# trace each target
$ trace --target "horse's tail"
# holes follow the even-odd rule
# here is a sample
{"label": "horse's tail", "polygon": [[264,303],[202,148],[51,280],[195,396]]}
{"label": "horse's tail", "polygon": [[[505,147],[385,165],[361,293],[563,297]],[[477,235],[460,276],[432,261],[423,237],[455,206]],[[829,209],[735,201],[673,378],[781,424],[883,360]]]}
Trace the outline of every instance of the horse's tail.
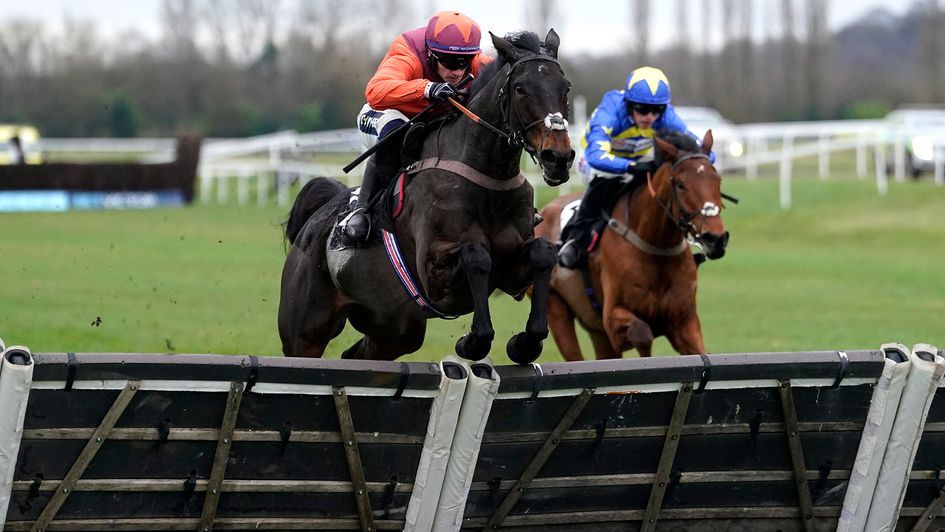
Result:
{"label": "horse's tail", "polygon": [[289,243],[293,243],[312,214],[346,188],[343,184],[334,179],[326,177],[316,177],[305,184],[300,191],[294,203],[284,224],[285,236]]}

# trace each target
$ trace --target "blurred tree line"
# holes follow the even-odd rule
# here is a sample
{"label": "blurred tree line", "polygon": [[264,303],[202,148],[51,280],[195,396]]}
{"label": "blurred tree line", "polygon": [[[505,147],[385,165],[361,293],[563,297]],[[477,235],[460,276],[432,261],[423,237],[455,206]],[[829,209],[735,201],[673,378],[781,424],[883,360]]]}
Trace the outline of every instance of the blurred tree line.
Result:
{"label": "blurred tree line", "polygon": [[[54,34],[39,22],[25,19],[0,20],[0,122],[32,123],[49,137],[106,136],[164,136],[187,130],[218,137],[255,135],[288,128],[305,131],[351,127],[364,98],[363,88],[396,32],[410,29],[438,9],[432,0],[164,0],[161,9],[161,37],[155,41],[133,33],[105,41],[91,20],[65,19],[63,29]],[[902,18],[876,12],[833,34],[827,29],[827,0],[672,0],[677,39],[668,49],[652,50],[650,0],[631,0],[613,14],[627,17],[627,34],[603,37],[610,46],[615,38],[620,52],[604,55],[570,54],[564,40],[560,58],[573,83],[573,95],[583,95],[592,109],[605,91],[621,87],[629,70],[641,64],[660,66],[669,74],[676,104],[711,105],[737,122],[875,117],[902,103],[945,102],[945,8],[943,0],[918,0]],[[527,27],[543,35],[548,28],[568,26],[557,0],[525,2]],[[499,34],[520,28],[482,28]]]}

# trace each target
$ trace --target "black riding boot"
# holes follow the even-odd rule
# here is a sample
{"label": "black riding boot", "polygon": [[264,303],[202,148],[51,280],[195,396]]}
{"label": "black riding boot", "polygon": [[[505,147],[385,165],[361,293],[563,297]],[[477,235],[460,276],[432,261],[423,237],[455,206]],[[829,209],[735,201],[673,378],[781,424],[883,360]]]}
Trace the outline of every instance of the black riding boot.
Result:
{"label": "black riding boot", "polygon": [[381,181],[374,155],[367,160],[365,171],[355,207],[342,223],[345,236],[355,241],[365,241],[370,231],[369,208],[372,204],[372,199],[375,190],[379,189],[378,182]]}
{"label": "black riding boot", "polygon": [[376,202],[376,196],[382,193],[401,165],[401,150],[406,132],[404,128],[399,128],[377,140],[383,143],[367,161],[361,187],[355,208],[342,222],[344,233],[347,237],[355,241],[363,241],[370,235],[370,211]]}
{"label": "black riding boot", "polygon": [[582,199],[579,209],[562,230],[561,237],[563,244],[558,254],[558,263],[565,268],[573,269],[583,262],[587,248],[590,244],[589,240],[590,234],[589,230],[592,225],[603,216],[604,209],[608,204],[608,196],[613,194],[614,184],[611,179],[601,178],[595,178],[590,183]]}

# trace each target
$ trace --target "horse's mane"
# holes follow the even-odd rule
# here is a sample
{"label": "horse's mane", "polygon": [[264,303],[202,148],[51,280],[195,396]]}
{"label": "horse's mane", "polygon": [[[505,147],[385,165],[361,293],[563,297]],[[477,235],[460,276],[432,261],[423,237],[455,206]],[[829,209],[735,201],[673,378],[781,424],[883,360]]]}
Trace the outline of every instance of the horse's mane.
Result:
{"label": "horse's mane", "polygon": [[[517,48],[519,49],[537,54],[543,53],[548,54],[547,50],[542,46],[542,42],[539,36],[533,32],[522,30],[506,34],[504,38]],[[478,93],[488,82],[492,78],[508,63],[507,59],[503,57],[500,53],[496,60],[480,69],[478,78],[471,84],[469,93],[471,97]]]}
{"label": "horse's mane", "polygon": [[[686,132],[677,131],[677,130],[662,129],[656,133],[662,140],[667,142],[679,149],[686,152],[698,152],[700,149],[698,141]],[[655,151],[655,160],[658,165],[662,165],[664,161],[663,155],[657,148]]]}

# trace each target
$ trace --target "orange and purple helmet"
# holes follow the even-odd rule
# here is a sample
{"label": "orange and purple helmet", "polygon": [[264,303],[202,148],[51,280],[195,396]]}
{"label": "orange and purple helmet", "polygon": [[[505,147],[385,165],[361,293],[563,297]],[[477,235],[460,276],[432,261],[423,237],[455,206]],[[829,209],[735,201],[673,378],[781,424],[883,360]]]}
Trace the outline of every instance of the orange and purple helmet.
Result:
{"label": "orange and purple helmet", "polygon": [[480,47],[481,31],[478,25],[470,18],[458,12],[452,11],[443,11],[434,15],[428,23],[425,34],[425,42],[430,51],[452,54],[477,54],[481,52]]}

